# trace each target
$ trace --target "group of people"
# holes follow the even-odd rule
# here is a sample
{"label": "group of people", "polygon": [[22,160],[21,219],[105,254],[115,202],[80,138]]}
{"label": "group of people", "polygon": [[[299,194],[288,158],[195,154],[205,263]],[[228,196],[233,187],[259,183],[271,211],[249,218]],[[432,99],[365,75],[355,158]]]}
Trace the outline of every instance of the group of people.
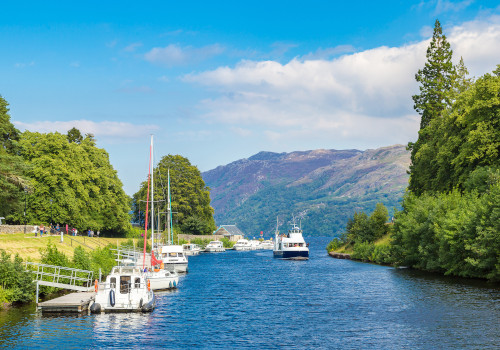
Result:
{"label": "group of people", "polygon": [[[48,233],[48,227],[45,227],[42,223],[40,226],[36,225],[35,224],[34,229],[35,237],[37,237],[39,232],[41,238],[43,235]],[[50,225],[50,233],[60,234],[61,232],[61,227],[58,223],[57,225]],[[70,234],[73,236],[77,236],[78,234],[78,230],[74,227],[70,229],[69,230],[68,225],[66,225],[66,234]],[[91,229],[86,230],[88,237],[94,237],[94,236],[98,237],[100,236],[100,232],[98,229],[96,233]],[[64,229],[63,232],[61,233],[64,233]]]}

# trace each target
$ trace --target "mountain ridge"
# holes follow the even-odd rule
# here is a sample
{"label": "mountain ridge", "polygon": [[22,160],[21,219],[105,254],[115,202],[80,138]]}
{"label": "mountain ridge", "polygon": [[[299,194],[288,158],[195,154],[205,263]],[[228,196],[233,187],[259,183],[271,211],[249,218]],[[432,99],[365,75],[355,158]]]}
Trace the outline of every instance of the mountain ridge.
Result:
{"label": "mountain ridge", "polygon": [[241,159],[202,173],[203,180],[211,189],[211,198],[217,224],[235,223],[250,236],[264,230],[268,234],[274,230],[276,216],[282,216],[282,223],[290,222],[292,214],[298,215],[304,221],[304,229],[309,229],[313,235],[339,235],[348,219],[357,210],[372,210],[378,200],[391,208],[397,206],[406,188],[408,181],[407,171],[410,161],[410,154],[402,144],[362,151],[353,149],[347,150],[333,150],[323,149],[285,153],[278,153],[262,151],[248,158]]}

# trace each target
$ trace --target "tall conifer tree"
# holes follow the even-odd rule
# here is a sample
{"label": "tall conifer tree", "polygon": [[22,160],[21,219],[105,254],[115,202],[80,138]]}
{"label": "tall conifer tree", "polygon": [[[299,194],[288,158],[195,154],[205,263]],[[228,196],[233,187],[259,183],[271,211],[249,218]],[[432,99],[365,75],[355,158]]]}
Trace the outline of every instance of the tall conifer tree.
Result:
{"label": "tall conifer tree", "polygon": [[455,76],[455,69],[452,63],[452,51],[446,37],[442,32],[440,22],[436,20],[432,39],[426,53],[427,61],[423,69],[420,69],[414,78],[421,84],[420,89],[420,94],[413,96],[414,108],[421,116],[420,130],[429,125],[430,121],[441,114],[444,109],[450,104],[448,92],[450,91],[453,85],[453,80]]}

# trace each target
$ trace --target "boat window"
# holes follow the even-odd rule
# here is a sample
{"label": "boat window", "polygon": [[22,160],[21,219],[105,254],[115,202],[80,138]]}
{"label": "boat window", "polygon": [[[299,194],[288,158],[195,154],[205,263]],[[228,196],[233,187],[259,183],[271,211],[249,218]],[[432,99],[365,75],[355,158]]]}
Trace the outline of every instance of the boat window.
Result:
{"label": "boat window", "polygon": [[110,280],[110,288],[114,289],[115,287],[116,289],[116,279],[115,277],[111,277]]}
{"label": "boat window", "polygon": [[299,247],[303,247],[303,243],[299,243]]}
{"label": "boat window", "polygon": [[131,283],[131,276],[120,276],[120,293],[125,294],[126,294],[129,292]]}
{"label": "boat window", "polygon": [[183,257],[183,253],[178,253],[178,257]]}
{"label": "boat window", "polygon": [[169,254],[171,258],[172,257],[176,257],[176,253],[174,252]]}
{"label": "boat window", "polygon": [[140,288],[140,283],[141,285],[140,280],[140,278],[138,277],[136,278],[135,279],[135,286],[133,287],[138,288]]}

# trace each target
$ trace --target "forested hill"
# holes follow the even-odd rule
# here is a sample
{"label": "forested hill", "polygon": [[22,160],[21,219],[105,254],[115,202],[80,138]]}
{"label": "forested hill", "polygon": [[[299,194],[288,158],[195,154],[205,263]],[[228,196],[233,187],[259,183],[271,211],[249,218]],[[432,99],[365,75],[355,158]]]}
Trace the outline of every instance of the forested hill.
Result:
{"label": "forested hill", "polygon": [[349,217],[356,211],[372,211],[378,201],[390,208],[398,206],[408,183],[407,171],[410,160],[409,153],[403,145],[395,145],[374,150],[317,150],[287,153],[261,152],[247,159],[242,159],[206,172],[202,174],[204,181],[211,189],[211,203],[215,210],[216,224],[237,224],[248,236],[256,236],[262,230],[267,237],[274,231],[278,215],[282,231],[287,230],[293,214],[301,220],[305,235],[334,236],[342,232]]}

